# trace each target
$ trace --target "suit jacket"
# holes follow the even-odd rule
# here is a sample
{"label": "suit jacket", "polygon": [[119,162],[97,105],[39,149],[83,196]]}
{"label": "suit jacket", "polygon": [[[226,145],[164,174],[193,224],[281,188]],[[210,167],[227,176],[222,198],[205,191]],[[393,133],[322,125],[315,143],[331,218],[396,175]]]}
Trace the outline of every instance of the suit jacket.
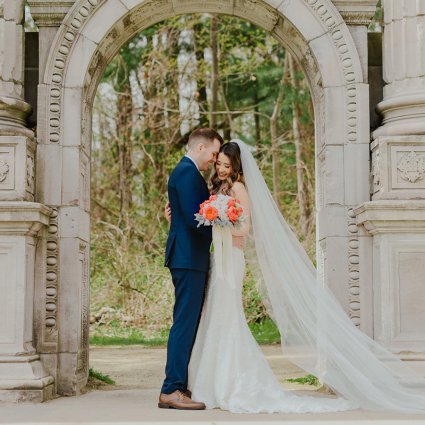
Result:
{"label": "suit jacket", "polygon": [[210,197],[207,185],[204,179],[191,159],[184,156],[171,174],[168,183],[168,193],[171,210],[171,225],[166,246],[165,261],[165,266],[170,268],[189,269],[207,272],[209,267],[209,253],[212,240],[212,228],[204,226],[197,227],[198,223],[195,219],[194,214],[198,212],[200,204]]}

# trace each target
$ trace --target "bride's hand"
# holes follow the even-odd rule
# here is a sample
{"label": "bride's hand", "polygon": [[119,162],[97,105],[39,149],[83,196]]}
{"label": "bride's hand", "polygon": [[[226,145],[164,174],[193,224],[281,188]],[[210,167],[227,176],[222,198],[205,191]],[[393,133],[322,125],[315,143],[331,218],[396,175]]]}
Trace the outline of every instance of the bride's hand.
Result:
{"label": "bride's hand", "polygon": [[245,238],[244,236],[233,236],[232,238],[232,242],[233,246],[243,250],[244,246]]}
{"label": "bride's hand", "polygon": [[165,206],[164,213],[164,215],[168,222],[171,223],[171,211],[170,204],[168,201]]}

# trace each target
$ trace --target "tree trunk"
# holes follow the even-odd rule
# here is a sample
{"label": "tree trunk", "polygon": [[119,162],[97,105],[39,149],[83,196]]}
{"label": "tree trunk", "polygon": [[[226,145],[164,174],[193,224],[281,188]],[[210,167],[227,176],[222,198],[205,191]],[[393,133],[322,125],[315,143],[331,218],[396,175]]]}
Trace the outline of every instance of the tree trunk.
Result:
{"label": "tree trunk", "polygon": [[127,79],[122,86],[122,92],[118,93],[117,100],[117,111],[118,109],[117,120],[118,153],[119,173],[119,188],[120,210],[120,222],[128,225],[128,214],[131,206],[132,192],[131,179],[132,181],[132,149],[131,144],[133,107],[132,96],[129,79]]}
{"label": "tree trunk", "polygon": [[255,143],[256,147],[256,156],[259,161],[261,158],[261,134],[260,117],[258,114],[259,110],[258,103],[259,102],[258,95],[258,84],[259,83],[255,82],[254,103],[255,101],[254,111],[255,135],[256,139]]}
{"label": "tree trunk", "polygon": [[[292,122],[293,136],[295,148],[296,162],[297,188],[297,197],[300,213],[300,222],[301,232],[305,240],[308,236],[309,231],[310,213],[308,206],[304,183],[304,163],[302,159],[302,141],[300,131],[299,109],[296,100],[293,101],[293,118]],[[296,73],[294,61],[291,55],[288,54],[289,60],[289,66],[291,83],[298,94],[299,84],[296,78],[295,72]]]}
{"label": "tree trunk", "polygon": [[288,61],[286,56],[285,58],[282,78],[279,87],[278,95],[277,97],[272,115],[270,119],[271,146],[272,166],[273,195],[275,201],[279,206],[279,191],[278,178],[279,172],[278,168],[279,162],[279,150],[278,145],[279,129],[278,122],[279,114],[283,100],[284,94],[284,86],[287,79]]}
{"label": "tree trunk", "polygon": [[215,129],[217,125],[217,115],[213,113],[216,112],[218,107],[219,68],[218,59],[218,45],[217,40],[218,22],[219,18],[214,14],[211,19],[211,41],[212,61],[211,84],[211,104],[210,127]]}

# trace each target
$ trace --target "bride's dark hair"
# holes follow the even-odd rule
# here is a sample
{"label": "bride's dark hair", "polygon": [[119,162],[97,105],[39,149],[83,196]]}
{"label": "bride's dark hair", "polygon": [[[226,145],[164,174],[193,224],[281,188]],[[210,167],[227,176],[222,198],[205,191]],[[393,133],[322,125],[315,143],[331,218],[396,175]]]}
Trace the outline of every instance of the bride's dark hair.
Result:
{"label": "bride's dark hair", "polygon": [[[219,151],[219,155],[221,152],[229,158],[232,170],[231,175],[227,179],[223,186],[223,194],[229,195],[234,183],[237,181],[245,184],[243,176],[243,172],[241,160],[241,155],[240,148],[237,143],[233,142],[229,142],[223,145],[222,145]],[[219,179],[216,167],[214,166],[212,175],[209,183],[209,187],[211,194],[216,194],[218,193],[223,182]]]}

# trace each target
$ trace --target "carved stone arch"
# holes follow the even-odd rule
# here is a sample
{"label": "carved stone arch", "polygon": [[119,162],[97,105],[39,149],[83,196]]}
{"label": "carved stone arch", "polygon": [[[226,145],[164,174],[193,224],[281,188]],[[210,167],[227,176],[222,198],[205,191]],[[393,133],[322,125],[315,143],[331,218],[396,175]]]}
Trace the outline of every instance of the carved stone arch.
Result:
{"label": "carved stone arch", "polygon": [[[74,394],[85,384],[87,375],[88,330],[89,244],[89,183],[91,128],[91,110],[96,89],[104,68],[122,45],[138,32],[162,20],[185,13],[205,12],[232,15],[251,21],[266,30],[289,49],[301,65],[309,81],[315,110],[319,269],[321,277],[334,291],[356,324],[360,324],[360,231],[353,221],[353,207],[369,199],[369,162],[368,85],[364,81],[359,55],[347,26],[332,2],[326,0],[77,0],[60,27],[50,52],[43,80],[39,87],[39,113],[37,167],[37,200],[54,208],[55,214],[51,221],[52,232],[46,237],[44,253],[39,252],[37,261],[44,272],[37,276],[36,323],[45,323],[37,329],[37,349],[50,373],[56,380],[59,394]],[[53,284],[48,280],[56,275]]]}

